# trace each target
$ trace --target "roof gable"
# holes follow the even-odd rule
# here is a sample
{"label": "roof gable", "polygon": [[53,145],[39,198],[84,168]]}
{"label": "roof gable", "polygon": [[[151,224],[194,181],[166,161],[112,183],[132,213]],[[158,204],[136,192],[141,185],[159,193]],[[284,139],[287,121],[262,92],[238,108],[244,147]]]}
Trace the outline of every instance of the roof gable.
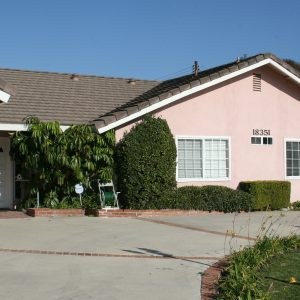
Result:
{"label": "roof gable", "polygon": [[152,112],[177,101],[187,96],[189,96],[213,86],[231,79],[248,72],[266,65],[269,65],[295,82],[300,86],[300,74],[292,67],[272,54],[266,53],[247,58],[241,61],[237,61],[201,72],[196,78],[193,74],[165,81],[159,84],[149,91],[105,115],[95,120],[96,125],[100,133],[121,126],[146,114]]}

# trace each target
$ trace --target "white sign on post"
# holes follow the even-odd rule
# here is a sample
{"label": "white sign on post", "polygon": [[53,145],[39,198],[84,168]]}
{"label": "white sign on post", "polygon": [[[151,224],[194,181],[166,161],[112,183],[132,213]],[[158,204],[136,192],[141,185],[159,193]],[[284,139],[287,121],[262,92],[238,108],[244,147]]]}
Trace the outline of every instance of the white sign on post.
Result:
{"label": "white sign on post", "polygon": [[82,185],[83,184],[76,184],[75,187],[75,191],[78,195],[79,194],[83,193],[84,189]]}
{"label": "white sign on post", "polygon": [[82,205],[81,194],[83,193],[84,189],[82,185],[83,184],[76,184],[75,187],[75,191],[78,195],[79,193],[80,201],[81,207]]}

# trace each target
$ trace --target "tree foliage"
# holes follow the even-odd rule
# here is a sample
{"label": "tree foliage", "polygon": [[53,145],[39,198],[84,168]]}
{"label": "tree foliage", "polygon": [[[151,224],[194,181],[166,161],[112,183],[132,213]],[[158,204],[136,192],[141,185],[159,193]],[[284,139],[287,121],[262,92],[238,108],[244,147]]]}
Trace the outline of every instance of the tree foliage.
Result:
{"label": "tree foliage", "polygon": [[284,61],[290,65],[300,73],[300,63],[295,61],[291,59],[284,59]]}
{"label": "tree foliage", "polygon": [[21,132],[16,132],[13,136],[11,142],[11,154],[15,160],[23,162],[24,166],[30,173],[31,190],[34,194],[37,190],[40,192],[42,199],[49,199],[45,202],[53,203],[53,198],[57,202],[64,197],[70,195],[74,192],[74,185],[79,182],[83,184],[87,190],[91,189],[91,184],[94,180],[99,179],[104,182],[112,179],[113,151],[115,140],[112,130],[101,135],[98,134],[94,126],[84,125],[73,125],[63,132],[58,122],[41,122],[38,118],[32,117],[26,118],[27,131]]}
{"label": "tree foliage", "polygon": [[117,144],[116,153],[116,173],[118,177],[118,188],[120,192],[120,203],[122,207],[127,208],[143,209],[152,208],[161,208],[169,192],[176,188],[176,145],[172,134],[166,121],[160,118],[146,116],[142,121],[132,128],[130,132],[124,135],[123,139]]}

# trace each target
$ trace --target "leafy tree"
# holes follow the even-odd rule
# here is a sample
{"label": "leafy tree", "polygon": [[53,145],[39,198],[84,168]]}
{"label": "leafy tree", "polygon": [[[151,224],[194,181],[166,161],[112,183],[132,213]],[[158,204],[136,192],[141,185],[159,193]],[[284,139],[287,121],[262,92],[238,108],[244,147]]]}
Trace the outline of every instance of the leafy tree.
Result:
{"label": "leafy tree", "polygon": [[285,59],[283,60],[289,64],[299,72],[300,72],[300,63],[295,61],[291,59]]}
{"label": "leafy tree", "polygon": [[28,131],[20,132],[16,132],[13,136],[11,142],[11,154],[15,160],[23,162],[24,166],[30,173],[31,193],[34,194],[39,191],[42,198],[48,206],[56,206],[63,197],[70,195],[74,192],[74,184],[81,182],[87,190],[91,190],[91,184],[94,180],[99,179],[104,182],[110,180],[112,176],[114,137],[114,133],[110,131],[99,136],[95,127],[86,125],[74,125],[70,127],[63,133],[58,122],[41,122],[38,118],[32,117],[28,117],[25,122]]}
{"label": "leafy tree", "polygon": [[129,133],[125,134],[122,140],[117,144],[116,153],[116,173],[118,177],[118,189],[120,192],[120,203],[122,207],[139,209],[158,208],[165,207],[164,201],[168,200],[168,195],[176,188],[176,147],[174,139],[166,120],[150,116],[146,116],[141,122],[131,129]]}

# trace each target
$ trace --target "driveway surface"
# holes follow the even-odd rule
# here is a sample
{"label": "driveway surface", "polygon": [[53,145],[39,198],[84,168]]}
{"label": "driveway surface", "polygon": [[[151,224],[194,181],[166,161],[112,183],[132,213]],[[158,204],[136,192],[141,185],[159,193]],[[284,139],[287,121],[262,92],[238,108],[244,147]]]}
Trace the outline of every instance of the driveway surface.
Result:
{"label": "driveway surface", "polygon": [[47,218],[0,219],[0,299],[10,300],[15,299],[31,300],[38,299],[71,299],[100,299],[107,300],[118,299],[169,300],[200,299],[201,273],[217,260],[231,251],[251,244],[263,226],[272,234],[289,234],[300,230],[300,212],[274,212],[270,213],[233,214],[192,216],[139,218],[135,219],[125,218],[65,217]]}

